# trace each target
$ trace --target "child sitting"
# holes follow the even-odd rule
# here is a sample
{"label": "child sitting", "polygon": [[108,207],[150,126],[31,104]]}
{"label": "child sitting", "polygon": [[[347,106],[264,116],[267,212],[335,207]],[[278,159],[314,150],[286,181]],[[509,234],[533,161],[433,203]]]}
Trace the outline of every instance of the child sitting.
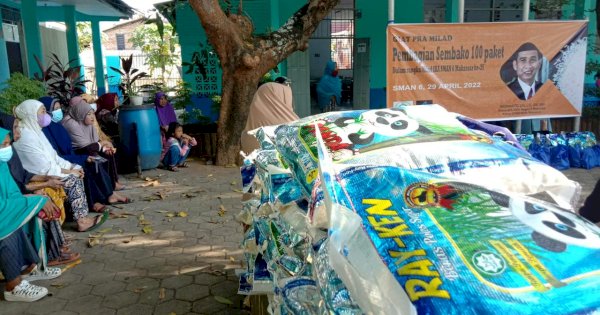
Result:
{"label": "child sitting", "polygon": [[189,167],[185,161],[190,151],[191,147],[197,145],[196,139],[183,133],[183,129],[182,125],[176,122],[170,123],[164,139],[162,155],[161,159],[165,168],[171,171],[178,171],[178,167]]}

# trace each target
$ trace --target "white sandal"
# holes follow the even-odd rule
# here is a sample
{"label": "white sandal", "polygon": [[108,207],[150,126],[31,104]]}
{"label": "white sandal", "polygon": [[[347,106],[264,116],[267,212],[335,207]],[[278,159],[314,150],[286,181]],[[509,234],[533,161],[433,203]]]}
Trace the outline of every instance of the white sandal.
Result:
{"label": "white sandal", "polygon": [[48,294],[48,290],[46,288],[30,284],[27,280],[22,280],[20,284],[15,287],[12,291],[5,291],[4,294],[5,301],[26,302],[33,302],[38,300],[44,297]]}
{"label": "white sandal", "polygon": [[39,270],[37,265],[29,274],[25,275],[22,276],[22,279],[30,282],[43,280],[47,280],[54,279],[60,276],[62,272],[60,268],[52,267],[47,267],[42,271]]}

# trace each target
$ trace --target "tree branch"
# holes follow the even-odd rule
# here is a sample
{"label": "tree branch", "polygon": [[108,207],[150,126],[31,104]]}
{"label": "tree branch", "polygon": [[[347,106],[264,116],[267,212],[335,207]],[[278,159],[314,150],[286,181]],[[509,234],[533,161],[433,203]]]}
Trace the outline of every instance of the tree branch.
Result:
{"label": "tree branch", "polygon": [[213,47],[218,55],[222,57],[222,60],[226,59],[228,55],[228,51],[224,46],[218,45],[217,41],[239,41],[236,35],[234,23],[231,22],[221,7],[218,0],[190,0],[189,4],[199,17],[202,26],[206,33],[210,43]]}
{"label": "tree branch", "polygon": [[307,4],[302,7],[289,18],[284,25],[277,30],[259,39],[258,49],[264,51],[262,59],[272,59],[276,64],[287,58],[289,55],[298,50],[304,50],[308,48],[308,41],[320,23],[327,15],[341,0],[309,0]]}

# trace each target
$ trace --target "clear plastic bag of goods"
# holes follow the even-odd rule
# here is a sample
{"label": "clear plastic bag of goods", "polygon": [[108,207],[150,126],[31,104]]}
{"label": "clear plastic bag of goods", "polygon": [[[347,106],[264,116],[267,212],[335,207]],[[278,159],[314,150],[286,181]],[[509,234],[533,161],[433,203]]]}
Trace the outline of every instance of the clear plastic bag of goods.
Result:
{"label": "clear plastic bag of goods", "polygon": [[535,199],[518,196],[426,173],[393,167],[371,166],[353,166],[337,171],[325,161],[321,169],[327,204],[331,207],[330,252],[331,264],[363,311],[376,314],[547,314],[588,314],[600,308],[600,302],[596,290],[600,285],[600,228],[573,213]]}

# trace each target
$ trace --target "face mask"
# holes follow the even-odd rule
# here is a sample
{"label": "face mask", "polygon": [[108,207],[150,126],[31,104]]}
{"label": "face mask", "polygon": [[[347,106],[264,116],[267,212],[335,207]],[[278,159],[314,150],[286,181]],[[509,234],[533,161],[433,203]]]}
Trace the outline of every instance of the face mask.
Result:
{"label": "face mask", "polygon": [[48,126],[51,122],[52,120],[50,116],[46,113],[44,114],[38,114],[38,123],[42,128]]}
{"label": "face mask", "polygon": [[334,77],[337,77],[338,73],[337,69],[336,71],[335,69],[332,73],[333,78]]}
{"label": "face mask", "polygon": [[95,113],[97,110],[97,104],[95,103],[91,103],[90,105],[94,111]]}
{"label": "face mask", "polygon": [[13,155],[12,146],[8,146],[8,147],[0,149],[0,162],[7,162],[11,159]]}
{"label": "face mask", "polygon": [[58,109],[52,112],[52,121],[56,123],[60,122],[63,118],[63,113],[61,109]]}

